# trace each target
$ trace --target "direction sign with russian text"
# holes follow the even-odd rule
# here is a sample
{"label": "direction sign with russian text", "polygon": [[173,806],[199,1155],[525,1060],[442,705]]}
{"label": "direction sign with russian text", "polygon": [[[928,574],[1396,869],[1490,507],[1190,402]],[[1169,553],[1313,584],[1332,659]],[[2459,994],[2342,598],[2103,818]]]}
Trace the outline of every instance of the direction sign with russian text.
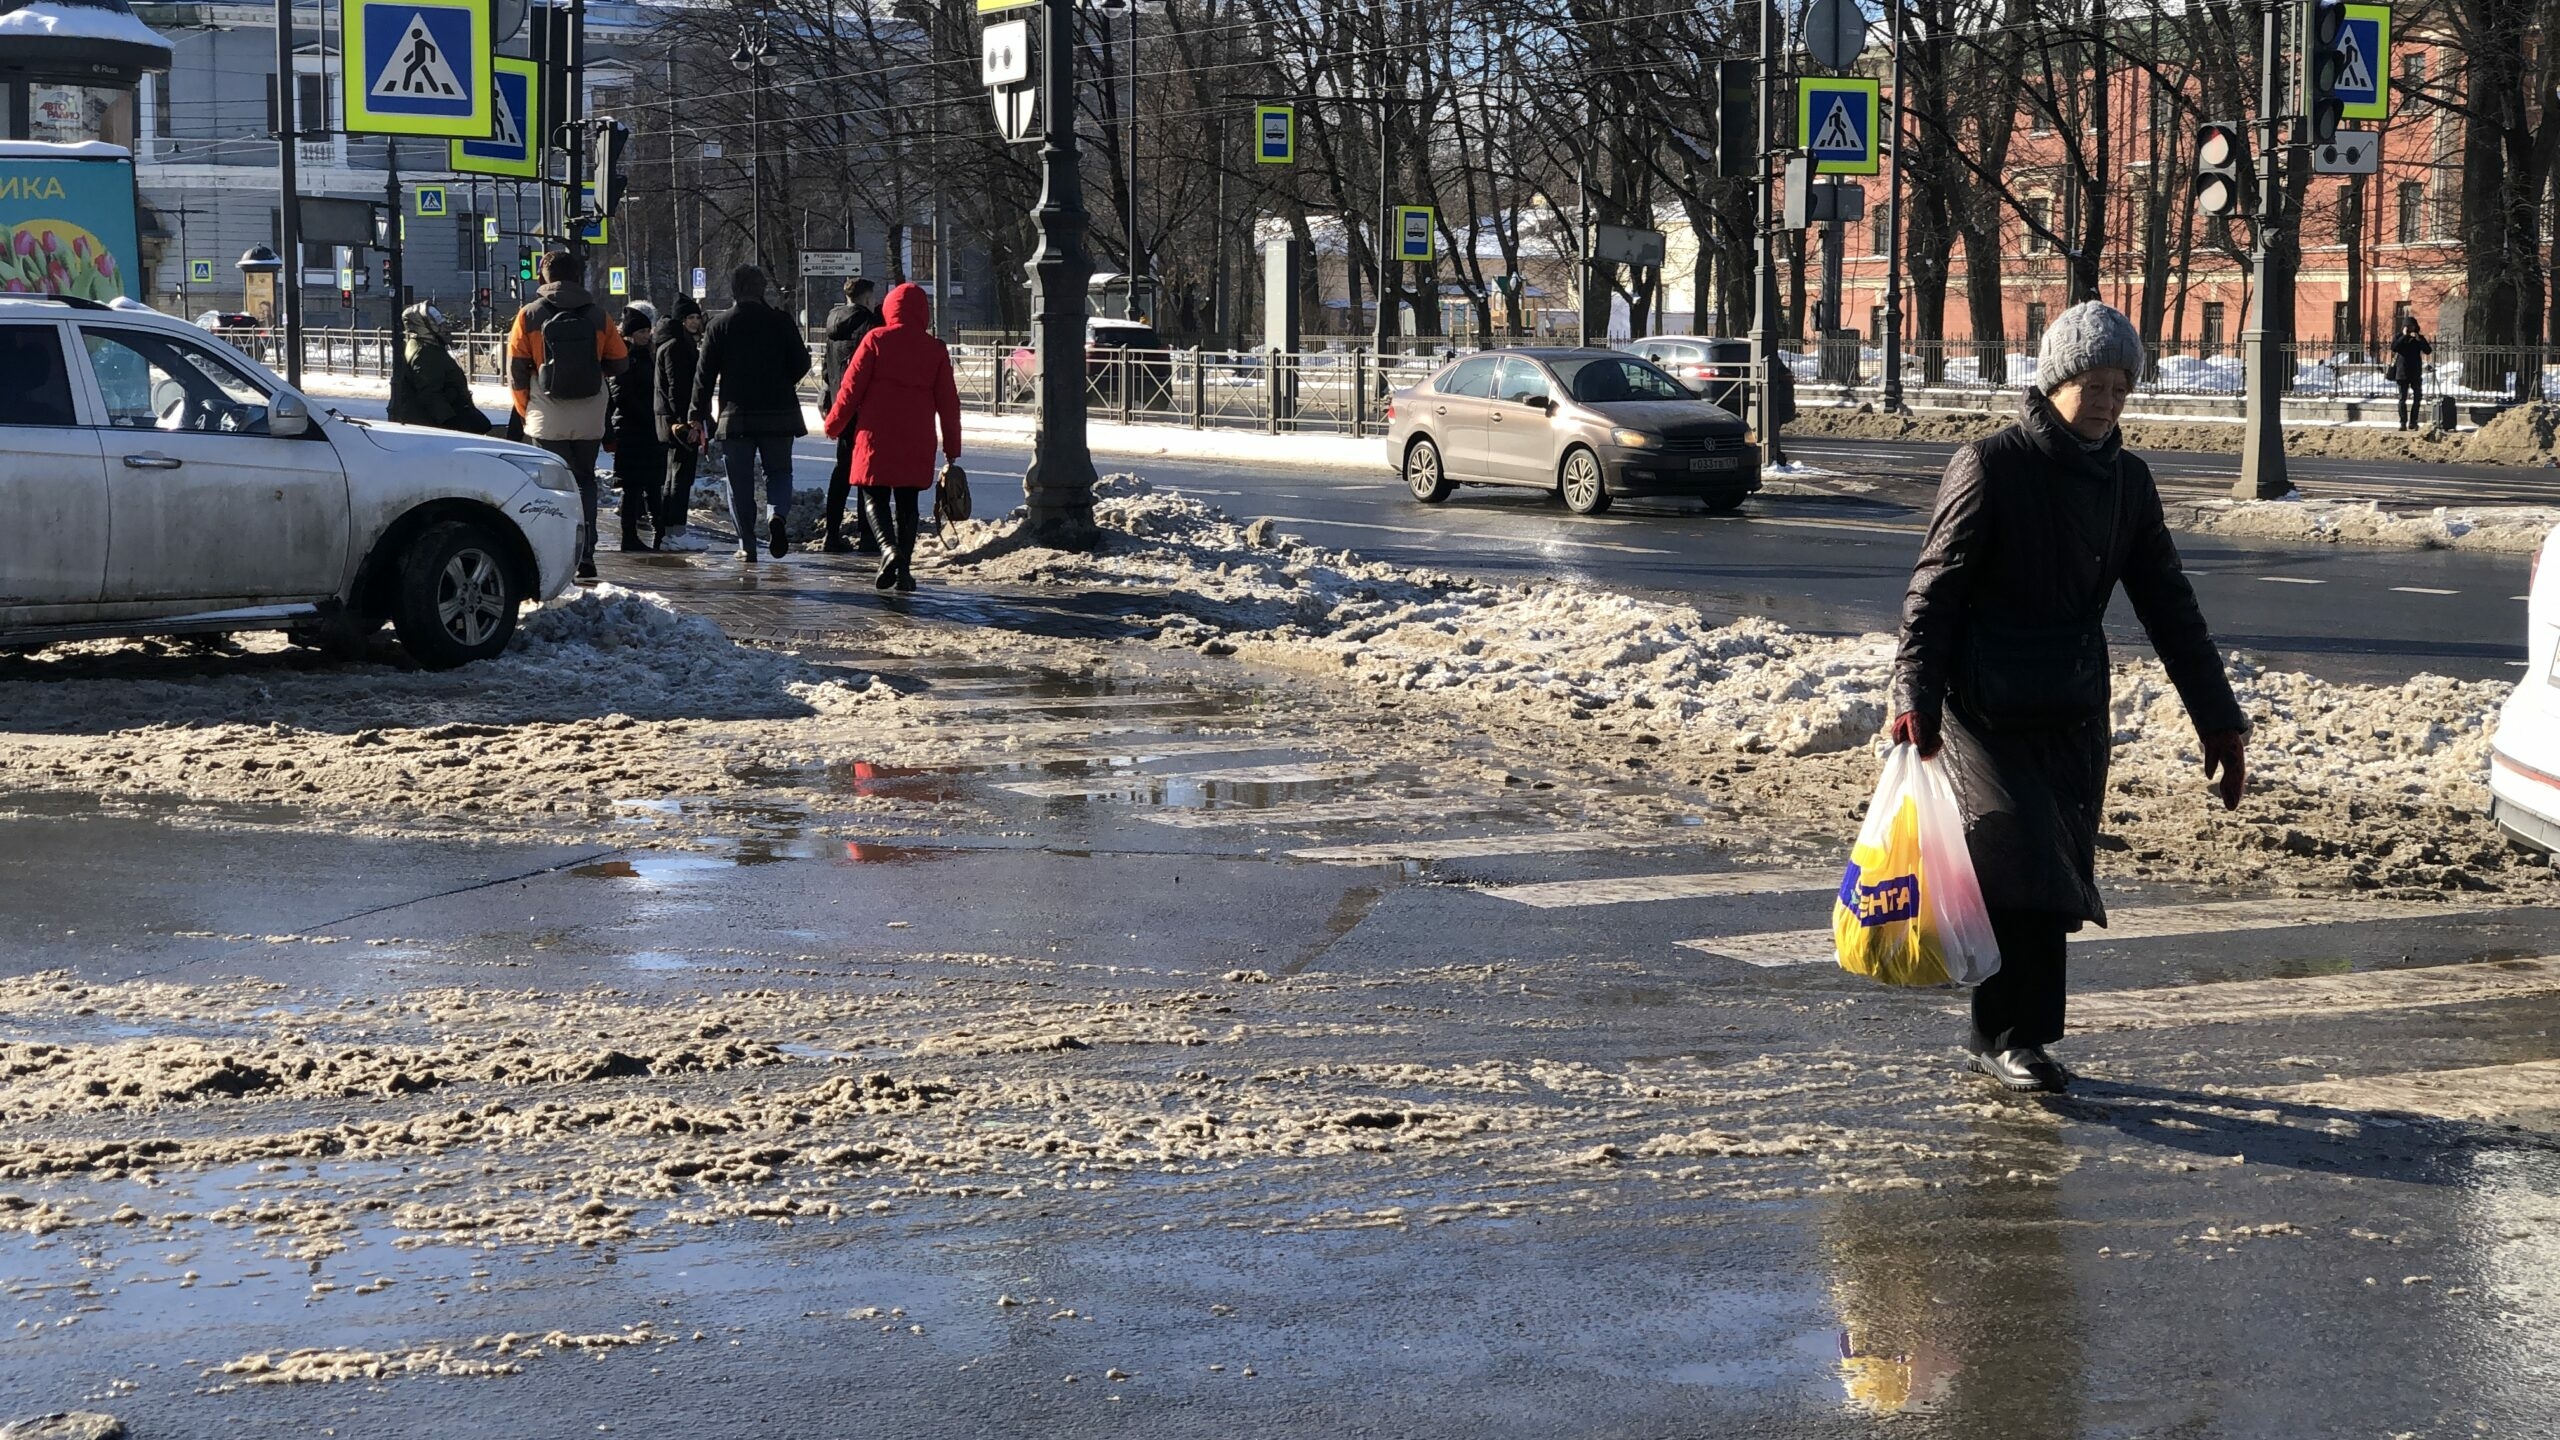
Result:
{"label": "direction sign with russian text", "polygon": [[489,0],[341,0],[343,124],[350,133],[482,138],[491,134],[493,119]]}

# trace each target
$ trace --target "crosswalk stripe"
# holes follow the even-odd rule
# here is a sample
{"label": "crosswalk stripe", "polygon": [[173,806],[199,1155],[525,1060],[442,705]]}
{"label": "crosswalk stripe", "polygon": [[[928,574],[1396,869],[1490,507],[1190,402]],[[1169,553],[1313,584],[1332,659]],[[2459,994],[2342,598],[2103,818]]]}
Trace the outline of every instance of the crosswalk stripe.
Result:
{"label": "crosswalk stripe", "polygon": [[1177,772],[1141,773],[1001,784],[995,788],[1028,796],[1059,797],[1106,795],[1149,790],[1172,781],[1197,784],[1286,785],[1319,783],[1359,778],[1374,772],[1375,766],[1353,763],[1301,763]]}
{"label": "crosswalk stripe", "polygon": [[2071,997],[2069,1022],[2076,1030],[2135,1030],[2458,1005],[2560,992],[2560,956],[2276,979],[2220,982],[2148,989],[2099,992]]}
{"label": "crosswalk stripe", "polygon": [[2560,1110],[2560,1059],[2502,1065],[2388,1074],[2319,1082],[2255,1092],[2256,1098],[2358,1111],[2385,1111],[2480,1123],[2511,1123],[2528,1116]]}
{"label": "crosswalk stripe", "polygon": [[1429,861],[1528,854],[1559,855],[1616,849],[1637,849],[1698,843],[1700,831],[1685,828],[1635,832],[1583,830],[1518,831],[1495,835],[1301,848],[1286,852],[1290,858],[1332,864],[1368,864],[1406,860]]}
{"label": "crosswalk stripe", "polygon": [[957,695],[944,698],[930,695],[918,698],[919,707],[949,713],[1001,713],[1021,711],[1108,709],[1131,709],[1172,706],[1197,707],[1198,696],[1169,694],[1165,695],[1117,695],[1044,697],[1023,695],[987,697]]}
{"label": "crosswalk stripe", "polygon": [[1134,817],[1155,824],[1191,829],[1260,827],[1277,828],[1322,824],[1446,819],[1495,812],[1497,805],[1450,797],[1410,798],[1394,797],[1262,807],[1235,807],[1215,809],[1165,809],[1144,812]]}
{"label": "crosswalk stripe", "polygon": [[[1748,870],[1598,879],[1474,887],[1487,896],[1539,908],[1554,909],[1695,898],[1832,890],[1839,884],[1841,871],[1827,868],[1791,870]],[[1823,937],[1827,955],[1828,936]]]}
{"label": "crosswalk stripe", "polygon": [[[2075,943],[2105,943],[2196,934],[2313,926],[2426,917],[2453,919],[2464,913],[2426,902],[2329,902],[2298,900],[2254,900],[2127,908],[2112,912],[2108,928],[2087,927],[2069,937]],[[1833,934],[1826,928],[1683,940],[1677,943],[1683,948],[1770,968],[1827,963],[1835,959]]]}

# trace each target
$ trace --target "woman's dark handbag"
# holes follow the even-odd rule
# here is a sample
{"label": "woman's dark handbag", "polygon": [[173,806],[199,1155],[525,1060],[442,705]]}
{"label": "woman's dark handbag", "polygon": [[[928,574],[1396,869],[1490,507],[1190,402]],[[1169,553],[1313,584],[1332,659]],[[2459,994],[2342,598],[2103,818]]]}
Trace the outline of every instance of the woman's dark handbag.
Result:
{"label": "woman's dark handbag", "polygon": [[941,473],[936,488],[933,511],[937,525],[970,519],[972,512],[972,499],[965,470],[955,461],[946,464]]}

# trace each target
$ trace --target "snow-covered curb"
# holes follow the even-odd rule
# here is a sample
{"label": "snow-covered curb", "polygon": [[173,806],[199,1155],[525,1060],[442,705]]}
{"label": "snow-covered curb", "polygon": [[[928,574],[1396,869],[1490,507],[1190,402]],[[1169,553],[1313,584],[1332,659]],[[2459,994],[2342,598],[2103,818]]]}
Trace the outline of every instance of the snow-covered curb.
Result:
{"label": "snow-covered curb", "polygon": [[2396,512],[2369,501],[2331,500],[2234,501],[2173,501],[2166,507],[2171,527],[2188,532],[2301,542],[2358,544],[2383,547],[2477,550],[2527,555],[2538,551],[2546,535],[2560,523],[2560,508],[2515,506],[2468,507]]}

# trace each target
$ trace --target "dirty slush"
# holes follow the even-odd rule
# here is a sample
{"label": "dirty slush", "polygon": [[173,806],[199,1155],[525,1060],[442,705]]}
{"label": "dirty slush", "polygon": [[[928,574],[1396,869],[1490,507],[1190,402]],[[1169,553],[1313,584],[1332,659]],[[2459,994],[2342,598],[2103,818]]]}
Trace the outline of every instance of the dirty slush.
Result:
{"label": "dirty slush", "polygon": [[[318,926],[162,932],[125,967],[51,965],[0,983],[0,1226],[20,1325],[0,1339],[11,1368],[68,1380],[7,1397],[157,1420],[135,1434],[411,1434],[475,1411],[520,1417],[488,1434],[589,1434],[676,1416],[669,1434],[884,1433],[824,1409],[794,1425],[723,1381],[852,1354],[915,1433],[1023,1433],[967,1413],[1203,1435],[1312,1343],[1257,1276],[1221,1267],[1250,1246],[1466,1229],[1498,1247],[1539,1226],[1569,1255],[1676,1246],[1679,1225],[1747,1226],[1763,1201],[1875,1203],[2107,1162],[2185,1177],[2235,1161],[2175,1147],[2076,1152],[1949,1076],[1942,997],[1728,988],[1697,1000],[1682,1053],[1634,1055],[1563,1039],[1594,1012],[1554,997],[1645,984],[1645,964],[1623,953],[1479,952],[1363,973],[1313,963],[1378,900],[1376,886],[1316,895],[1333,928],[1281,943],[1234,925],[1178,934],[1139,914],[1107,945],[929,934],[930,909],[993,902],[951,874],[1043,848],[1061,803],[1164,790],[1110,767],[1114,757],[1194,755],[1208,805],[1261,804],[1269,815],[1188,850],[1197,826],[1116,822],[1085,848],[1133,854],[1150,893],[1274,862],[1330,822],[1386,821],[1362,837],[1424,844],[1473,816],[1680,848],[1736,870],[1836,866],[1873,783],[1890,637],[1819,638],[1559,583],[1509,589],[1363,562],[1124,477],[1105,483],[1100,554],[1002,549],[999,524],[959,526],[948,557],[921,557],[931,585],[1012,597],[1117,594],[1098,631],[919,621],[793,646],[749,643],[651,593],[605,586],[530,615],[507,657],[449,674],[328,661],[279,645],[85,644],[0,662],[0,787],[11,822],[133,827],[180,857],[381,844],[507,847],[556,885],[725,886],[764,859],[875,863],[899,885],[749,923],[587,937],[518,922],[467,935],[406,933],[397,910]],[[2101,878],[2263,897],[2489,909],[2552,904],[2549,871],[2508,850],[2482,817],[2488,731],[2506,686],[2435,679],[2353,687],[2263,669],[2235,658],[2258,793],[2237,817],[2205,809],[2194,737],[2156,665],[2120,666]],[[2120,1000],[2110,1021],[2158,1085],[2210,1084],[2219,1059],[2189,1025]],[[2274,1246],[2299,1222],[2199,1199],[2215,1244]],[[1168,1275],[1138,1286],[1042,1257],[1048,1245],[1091,1246]],[[972,1370],[979,1400],[944,1405],[898,1376]],[[973,676],[1040,676],[1031,699],[991,701]],[[1426,1406],[1379,1433],[1442,1433]]]}

